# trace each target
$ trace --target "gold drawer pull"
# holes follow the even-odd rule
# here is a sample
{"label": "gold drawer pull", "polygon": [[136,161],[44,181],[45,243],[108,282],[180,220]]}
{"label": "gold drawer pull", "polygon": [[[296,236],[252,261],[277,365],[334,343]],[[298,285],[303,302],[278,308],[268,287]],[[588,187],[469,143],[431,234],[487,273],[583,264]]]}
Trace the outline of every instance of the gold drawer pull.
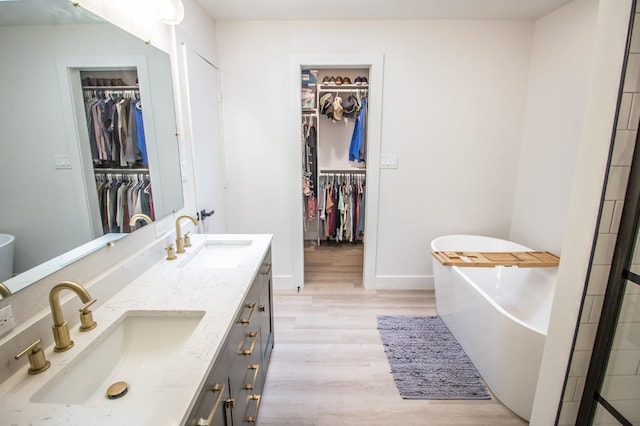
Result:
{"label": "gold drawer pull", "polygon": [[225,385],[216,383],[209,390],[213,392],[219,392],[219,395],[218,395],[211,411],[209,415],[208,419],[200,418],[196,424],[200,426],[204,426],[211,425],[215,414],[217,411],[221,401],[224,393]]}
{"label": "gold drawer pull", "polygon": [[244,324],[248,324],[250,323],[255,312],[256,303],[248,303],[246,304],[245,305],[245,309],[248,308],[250,309],[250,314],[248,318],[241,318],[239,322],[239,323]]}
{"label": "gold drawer pull", "polygon": [[248,383],[244,385],[243,384],[243,389],[246,390],[253,390],[255,386],[257,379],[259,368],[259,364],[252,364],[247,368],[250,370],[254,370],[253,378],[252,383]]}
{"label": "gold drawer pull", "polygon": [[271,273],[272,265],[271,263],[266,263],[265,265],[267,266],[267,270],[263,272],[260,273],[263,275],[269,275]]}
{"label": "gold drawer pull", "polygon": [[[258,333],[256,332],[250,332],[252,333],[247,333],[245,337],[239,350],[239,354],[243,355],[248,356],[252,355],[252,352],[257,341],[257,337]],[[244,344],[246,340],[247,337],[251,338],[252,340],[251,344],[249,349],[244,349]]]}
{"label": "gold drawer pull", "polygon": [[255,411],[253,416],[247,416],[246,420],[245,421],[249,423],[255,423],[257,419],[257,416],[260,403],[261,395],[257,394],[254,394],[249,396],[249,401],[253,400],[256,401]]}

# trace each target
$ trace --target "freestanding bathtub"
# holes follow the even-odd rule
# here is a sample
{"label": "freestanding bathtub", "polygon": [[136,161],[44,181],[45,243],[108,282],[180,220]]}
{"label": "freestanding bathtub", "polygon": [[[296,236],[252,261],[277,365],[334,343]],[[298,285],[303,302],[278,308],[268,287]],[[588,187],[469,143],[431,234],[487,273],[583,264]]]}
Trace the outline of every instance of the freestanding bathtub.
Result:
{"label": "freestanding bathtub", "polygon": [[7,280],[13,276],[14,251],[15,237],[9,234],[0,234],[0,282]]}
{"label": "freestanding bathtub", "polygon": [[[444,266],[432,256],[434,275],[437,312],[461,345],[493,393],[505,406],[524,419],[530,419],[541,359],[549,321],[557,268],[479,267],[456,267]],[[436,238],[430,243],[433,251],[479,251],[490,252],[513,251],[528,251],[532,249],[513,242],[489,237],[469,235],[452,235]]]}

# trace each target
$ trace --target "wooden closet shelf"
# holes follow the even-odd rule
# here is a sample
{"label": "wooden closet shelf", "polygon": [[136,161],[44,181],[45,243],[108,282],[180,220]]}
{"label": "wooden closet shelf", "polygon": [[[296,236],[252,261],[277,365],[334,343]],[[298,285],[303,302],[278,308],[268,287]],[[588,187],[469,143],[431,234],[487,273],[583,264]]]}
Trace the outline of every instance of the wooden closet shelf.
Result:
{"label": "wooden closet shelf", "polygon": [[544,251],[510,252],[483,252],[461,251],[433,251],[432,255],[445,266],[472,267],[493,267],[497,266],[538,267],[555,267],[559,265],[560,258],[552,253]]}

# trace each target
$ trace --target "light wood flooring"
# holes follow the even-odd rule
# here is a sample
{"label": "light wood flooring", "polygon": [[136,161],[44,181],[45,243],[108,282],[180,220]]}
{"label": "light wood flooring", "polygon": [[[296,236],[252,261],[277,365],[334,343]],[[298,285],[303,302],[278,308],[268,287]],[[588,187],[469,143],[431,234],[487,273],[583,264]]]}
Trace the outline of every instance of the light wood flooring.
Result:
{"label": "light wood flooring", "polygon": [[362,286],[362,245],[349,245],[345,247],[313,246],[305,247],[305,287],[299,290],[274,291],[275,343],[258,418],[258,426],[339,426],[362,425],[372,426],[427,425],[526,425],[527,423],[508,410],[495,399],[470,401],[404,400],[398,394],[378,332],[376,318],[377,314],[408,315],[435,315],[434,291],[409,291],[365,290]]}

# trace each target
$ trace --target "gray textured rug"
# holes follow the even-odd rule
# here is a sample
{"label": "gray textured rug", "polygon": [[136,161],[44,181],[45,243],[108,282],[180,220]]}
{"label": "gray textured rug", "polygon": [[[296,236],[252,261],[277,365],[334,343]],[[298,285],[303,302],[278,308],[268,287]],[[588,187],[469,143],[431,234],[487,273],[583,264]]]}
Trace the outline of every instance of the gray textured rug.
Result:
{"label": "gray textured rug", "polygon": [[397,388],[404,399],[431,399],[435,400],[452,399],[490,399],[491,396],[473,365],[459,344],[441,319],[436,316],[397,316],[377,315],[378,328]]}

